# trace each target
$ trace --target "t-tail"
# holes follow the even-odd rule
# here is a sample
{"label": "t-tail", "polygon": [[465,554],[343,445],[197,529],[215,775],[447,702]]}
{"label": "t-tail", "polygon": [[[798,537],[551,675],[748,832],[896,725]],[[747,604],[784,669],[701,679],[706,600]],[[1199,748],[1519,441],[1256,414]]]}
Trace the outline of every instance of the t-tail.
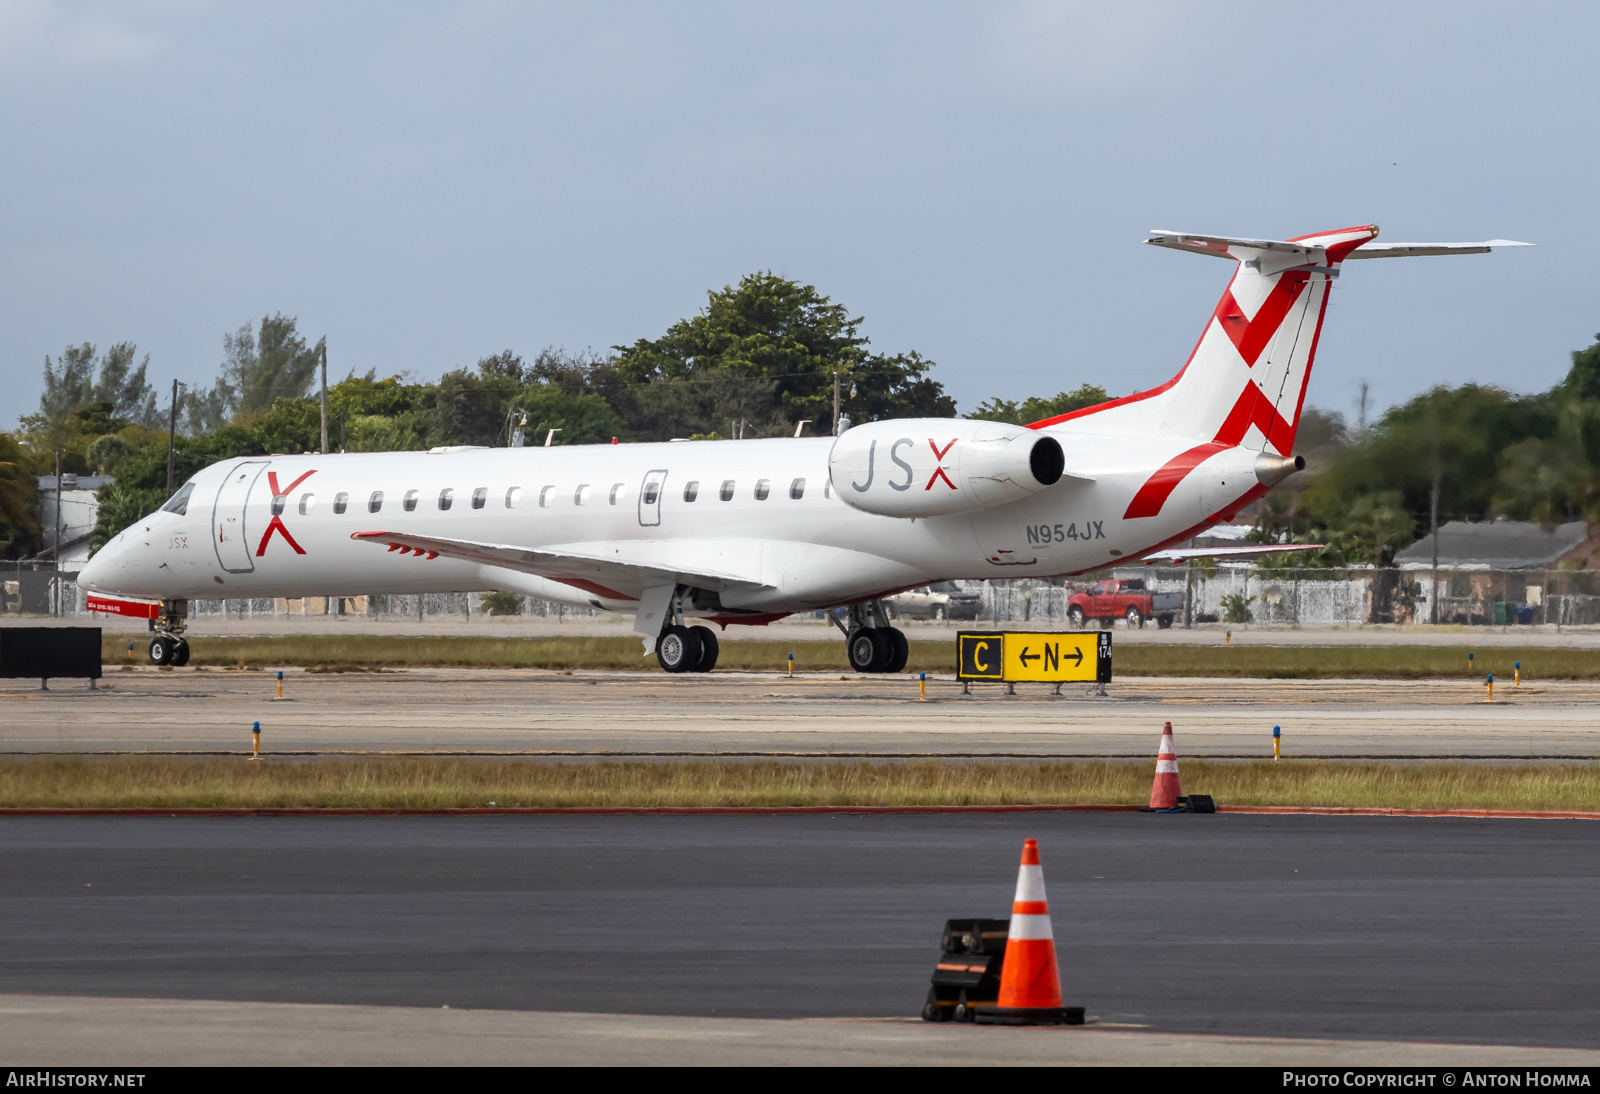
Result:
{"label": "t-tail", "polygon": [[1374,246],[1379,227],[1368,224],[1280,241],[1154,231],[1145,243],[1235,260],[1236,270],[1182,371],[1160,387],[1038,423],[1035,429],[1090,415],[1105,415],[1092,424],[1119,431],[1158,432],[1194,440],[1215,450],[1240,446],[1269,455],[1291,455],[1332,284],[1346,261],[1365,258],[1482,253],[1499,246],[1530,246],[1505,239],[1476,243],[1406,243]]}

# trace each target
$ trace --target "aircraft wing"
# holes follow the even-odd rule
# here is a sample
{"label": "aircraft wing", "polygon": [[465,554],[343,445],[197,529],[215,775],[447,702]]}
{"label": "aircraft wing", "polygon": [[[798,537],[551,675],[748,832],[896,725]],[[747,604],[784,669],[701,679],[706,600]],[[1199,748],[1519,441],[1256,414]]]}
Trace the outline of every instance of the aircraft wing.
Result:
{"label": "aircraft wing", "polygon": [[1348,254],[1346,260],[1394,257],[1489,253],[1494,249],[1506,247],[1531,247],[1537,244],[1500,239],[1479,242],[1395,243],[1367,245]]}
{"label": "aircraft wing", "polygon": [[1171,549],[1154,552],[1140,559],[1146,565],[1161,563],[1181,563],[1192,559],[1206,557],[1226,559],[1231,558],[1246,558],[1260,555],[1299,551],[1323,550],[1326,545],[1306,544],[1264,544],[1245,547],[1194,548],[1190,549]]}
{"label": "aircraft wing", "polygon": [[353,540],[369,542],[426,559],[444,557],[506,568],[573,585],[619,599],[635,599],[639,589],[675,583],[693,584],[707,589],[753,591],[772,588],[759,579],[760,541],[624,541],[561,545],[536,549],[516,545],[489,543],[390,531],[368,531],[351,534]]}

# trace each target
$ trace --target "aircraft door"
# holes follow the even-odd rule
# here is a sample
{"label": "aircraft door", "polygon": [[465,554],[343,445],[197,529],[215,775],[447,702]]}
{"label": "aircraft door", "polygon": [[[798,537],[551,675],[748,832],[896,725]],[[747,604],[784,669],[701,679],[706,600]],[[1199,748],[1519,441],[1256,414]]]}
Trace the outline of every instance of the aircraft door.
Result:
{"label": "aircraft door", "polygon": [[668,473],[666,470],[651,470],[646,474],[641,487],[638,506],[639,522],[643,527],[655,527],[661,524],[661,502]]}
{"label": "aircraft door", "polygon": [[247,504],[254,484],[268,465],[268,461],[246,461],[232,468],[220,489],[214,506],[212,538],[219,561],[224,570],[231,573],[250,573],[254,569],[245,521]]}

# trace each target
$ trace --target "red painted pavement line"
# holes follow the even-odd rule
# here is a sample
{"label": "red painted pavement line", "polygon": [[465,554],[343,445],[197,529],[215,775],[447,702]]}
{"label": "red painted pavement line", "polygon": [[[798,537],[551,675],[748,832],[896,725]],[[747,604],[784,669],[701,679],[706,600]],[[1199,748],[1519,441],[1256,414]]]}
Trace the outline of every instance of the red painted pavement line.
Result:
{"label": "red painted pavement line", "polygon": [[[648,807],[486,807],[458,808],[254,807],[92,808],[0,807],[0,817],[13,816],[448,816],[639,815],[695,816],[706,815],[820,815],[1005,814],[1082,812],[1135,812],[1140,807],[1129,805],[978,805],[970,806]],[[1557,811],[1459,810],[1414,810],[1387,808],[1326,807],[1217,806],[1218,813],[1444,817],[1507,819],[1569,819],[1600,820],[1600,812]]]}
{"label": "red painted pavement line", "polygon": [[1217,812],[1267,814],[1351,815],[1411,816],[1418,817],[1456,817],[1510,819],[1567,819],[1600,820],[1600,812],[1568,811],[1531,811],[1475,809],[1433,810],[1374,807],[1285,807],[1263,806],[1219,806]]}

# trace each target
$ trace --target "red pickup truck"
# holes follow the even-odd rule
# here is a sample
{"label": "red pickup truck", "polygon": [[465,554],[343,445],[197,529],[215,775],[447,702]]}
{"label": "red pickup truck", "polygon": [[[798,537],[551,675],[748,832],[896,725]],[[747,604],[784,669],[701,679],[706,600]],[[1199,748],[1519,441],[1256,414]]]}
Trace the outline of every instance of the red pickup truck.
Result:
{"label": "red pickup truck", "polygon": [[1068,600],[1068,616],[1072,626],[1081,628],[1087,620],[1096,620],[1108,627],[1115,618],[1124,618],[1130,627],[1142,627],[1147,619],[1155,618],[1162,629],[1170,628],[1174,619],[1183,609],[1183,592],[1154,593],[1147,589],[1142,578],[1097,581],[1074,593]]}

